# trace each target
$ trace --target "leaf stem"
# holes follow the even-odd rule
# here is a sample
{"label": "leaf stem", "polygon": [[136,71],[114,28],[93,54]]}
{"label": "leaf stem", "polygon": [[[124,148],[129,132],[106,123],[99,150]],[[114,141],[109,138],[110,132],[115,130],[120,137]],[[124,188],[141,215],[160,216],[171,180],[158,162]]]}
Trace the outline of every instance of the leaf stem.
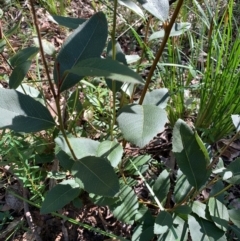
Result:
{"label": "leaf stem", "polygon": [[169,24],[168,25],[167,21],[163,24],[165,32],[163,40],[155,58],[152,65],[147,78],[142,94],[140,98],[139,102],[140,106],[142,104],[147,91],[152,77],[157,65],[165,47],[171,31],[173,25],[177,17],[181,7],[183,3],[183,0],[179,0],[175,10]]}

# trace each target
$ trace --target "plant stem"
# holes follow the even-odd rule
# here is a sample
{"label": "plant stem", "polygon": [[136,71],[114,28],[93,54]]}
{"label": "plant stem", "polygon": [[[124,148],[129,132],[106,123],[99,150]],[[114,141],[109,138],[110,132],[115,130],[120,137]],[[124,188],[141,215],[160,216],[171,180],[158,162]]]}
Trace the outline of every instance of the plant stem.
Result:
{"label": "plant stem", "polygon": [[161,211],[164,211],[165,210],[161,203],[160,202],[158,198],[155,194],[151,187],[150,186],[147,182],[146,180],[138,169],[134,163],[130,160],[131,163],[134,168],[138,173],[140,177],[141,177],[150,193],[154,199],[157,204],[157,205]]}
{"label": "plant stem", "polygon": [[237,132],[231,139],[229,142],[220,152],[213,160],[213,161],[209,164],[208,169],[212,169],[212,168],[216,163],[219,159],[219,158],[227,149],[239,136],[240,132]]}
{"label": "plant stem", "polygon": [[215,194],[213,196],[209,197],[203,201],[204,203],[208,201],[211,197],[216,197],[223,193],[227,190],[233,186],[233,184],[230,184]]}
{"label": "plant stem", "polygon": [[158,52],[154,60],[148,75],[143,91],[140,99],[139,102],[140,106],[142,104],[146,93],[150,83],[152,77],[157,65],[165,47],[171,31],[173,25],[177,17],[181,7],[183,3],[183,0],[179,0],[176,8],[171,19],[169,25],[166,21],[164,24],[164,28],[165,32],[164,37]]}
{"label": "plant stem", "polygon": [[[116,28],[117,8],[117,5],[118,1],[116,0],[114,0],[114,5],[113,22],[112,37],[112,59],[115,60],[116,58],[116,42],[115,38]],[[113,107],[113,113],[111,127],[110,132],[111,136],[111,140],[115,139],[114,138],[113,131],[116,120],[116,84],[115,80],[112,80],[112,97],[113,99],[112,103]]]}
{"label": "plant stem", "polygon": [[112,39],[112,57],[115,61],[116,57],[116,49],[115,45],[116,43],[115,38],[116,30],[116,26],[117,10],[117,0],[114,0],[114,6],[113,21],[113,27],[111,35]]}
{"label": "plant stem", "polygon": [[[152,19],[151,15],[147,21],[147,23],[145,29],[144,43],[143,46],[140,59],[138,62],[138,64],[136,72],[139,73],[140,67],[141,64],[145,55],[147,43],[147,39],[150,25],[150,23]],[[130,99],[130,103],[133,103],[134,95],[136,89],[136,85],[134,85],[132,94]]]}
{"label": "plant stem", "polygon": [[47,62],[45,57],[42,43],[41,38],[41,36],[37,21],[37,18],[34,6],[33,0],[30,0],[30,3],[32,11],[33,19],[34,23],[37,33],[39,44],[40,51],[42,60],[43,60],[43,64],[46,72],[47,78],[49,85],[54,97],[55,100],[56,96],[56,95],[54,87],[50,77],[50,75]]}
{"label": "plant stem", "polygon": [[180,206],[185,203],[188,202],[189,199],[193,199],[191,198],[192,194],[194,194],[196,192],[195,188],[192,188],[189,192],[185,197],[184,200],[183,200],[179,203],[175,204],[174,209],[178,207],[179,206]]}
{"label": "plant stem", "polygon": [[111,133],[111,140],[115,139],[114,138],[113,132],[115,123],[116,121],[116,83],[113,79],[112,86],[112,91],[113,103],[112,101],[113,107],[113,114],[112,118]]}
{"label": "plant stem", "polygon": [[58,92],[58,95],[55,100],[56,106],[57,108],[58,120],[60,127],[60,129],[66,142],[69,149],[74,160],[76,161],[78,159],[75,154],[69,141],[64,127],[63,120],[61,113],[60,102],[60,95]]}
{"label": "plant stem", "polygon": [[60,102],[60,93],[59,89],[57,95],[54,88],[54,86],[51,80],[49,71],[46,59],[44,53],[43,47],[41,39],[41,35],[39,30],[37,21],[36,12],[35,12],[33,0],[30,0],[31,7],[32,11],[34,24],[36,29],[38,38],[40,51],[43,62],[47,77],[47,79],[55,101],[57,109],[58,121],[59,121],[60,129],[67,144],[74,160],[77,160],[77,158],[75,154],[67,137],[67,135],[64,128],[63,121],[61,113]]}
{"label": "plant stem", "polygon": [[151,15],[147,21],[145,29],[145,33],[144,40],[143,48],[141,53],[141,57],[139,61],[138,60],[138,64],[136,72],[139,73],[140,66],[142,62],[145,55],[145,53],[147,45],[147,40],[150,24],[150,23],[152,19]]}

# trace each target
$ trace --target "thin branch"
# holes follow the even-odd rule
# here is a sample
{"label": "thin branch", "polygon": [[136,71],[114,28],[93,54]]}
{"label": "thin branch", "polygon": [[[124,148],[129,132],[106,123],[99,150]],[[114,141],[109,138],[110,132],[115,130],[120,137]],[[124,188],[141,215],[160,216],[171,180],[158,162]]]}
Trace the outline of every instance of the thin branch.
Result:
{"label": "thin branch", "polygon": [[183,3],[183,0],[179,0],[179,1],[171,19],[169,25],[166,21],[164,24],[165,34],[162,42],[158,52],[154,60],[148,75],[143,91],[140,99],[139,102],[140,106],[143,102],[144,98],[149,86],[152,77],[158,63],[160,58],[161,57],[167,42],[170,35],[171,30],[174,23],[177,17]]}
{"label": "thin branch", "polygon": [[[116,30],[117,10],[117,6],[118,2],[117,0],[114,0],[114,5],[113,22],[113,29],[111,34],[112,40],[112,59],[115,60],[116,60],[116,42],[115,38]],[[113,113],[111,127],[110,132],[111,136],[111,140],[115,139],[114,138],[113,133],[114,127],[116,120],[116,81],[114,80],[112,80],[112,96],[113,100],[112,104],[113,108]]]}
{"label": "thin branch", "polygon": [[240,132],[237,132],[230,140],[228,144],[223,148],[222,148],[217,156],[213,158],[213,161],[209,164],[208,169],[211,169],[218,161],[220,157],[235,140],[239,137],[240,133]]}
{"label": "thin branch", "polygon": [[33,234],[36,241],[42,241],[42,240],[37,231],[37,228],[33,221],[32,216],[29,210],[29,206],[27,202],[25,201],[26,200],[27,200],[27,189],[23,187],[23,198],[24,198],[23,202],[24,208],[24,213],[27,220],[28,226],[30,227],[32,234]]}
{"label": "thin branch", "polygon": [[34,2],[35,1],[31,0],[30,1],[32,11],[34,24],[36,28],[39,43],[40,51],[41,55],[46,73],[50,88],[53,94],[53,96],[55,100],[56,105],[58,114],[58,118],[60,126],[60,130],[61,130],[65,140],[67,144],[74,159],[77,160],[77,158],[71,146],[64,128],[61,112],[59,100],[60,98],[60,93],[59,89],[57,94],[56,94],[53,83],[52,83],[49,72],[48,66],[44,53],[43,46],[42,44],[40,31],[38,26],[36,13],[34,7]]}
{"label": "thin branch", "polygon": [[38,25],[36,13],[34,6],[34,0],[30,0],[30,3],[32,11],[33,19],[34,23],[37,33],[39,44],[40,51],[43,62],[44,67],[46,72],[48,82],[54,97],[54,99],[56,99],[56,95],[53,83],[52,83],[49,71],[47,62],[45,56],[42,43],[40,31]]}

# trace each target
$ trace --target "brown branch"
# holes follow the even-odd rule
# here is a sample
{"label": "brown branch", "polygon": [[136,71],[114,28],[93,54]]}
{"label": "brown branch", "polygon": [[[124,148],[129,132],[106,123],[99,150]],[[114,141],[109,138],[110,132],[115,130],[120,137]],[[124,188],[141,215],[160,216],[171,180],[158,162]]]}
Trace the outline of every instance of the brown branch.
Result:
{"label": "brown branch", "polygon": [[[30,227],[32,234],[33,234],[36,241],[42,241],[42,240],[38,233],[37,228],[33,221],[31,213],[30,214],[28,203],[25,201],[23,201],[24,209],[24,213],[27,220],[28,226]],[[23,198],[27,200],[27,189],[23,187]]]}
{"label": "brown branch", "polygon": [[54,99],[56,99],[56,95],[53,83],[52,83],[49,71],[47,62],[45,56],[42,43],[40,31],[38,25],[38,23],[36,13],[34,6],[34,0],[31,0],[29,1],[31,6],[33,18],[34,23],[37,33],[39,44],[40,51],[43,62],[44,67],[46,72],[47,78],[49,84],[54,97]]}
{"label": "brown branch", "polygon": [[147,78],[142,94],[140,99],[139,102],[140,106],[143,102],[144,98],[149,86],[152,77],[158,63],[160,58],[161,57],[167,42],[170,35],[171,30],[173,25],[174,24],[180,10],[183,3],[183,0],[179,0],[179,1],[171,19],[169,25],[166,21],[164,24],[164,26],[165,34],[163,40],[155,58],[152,65]]}

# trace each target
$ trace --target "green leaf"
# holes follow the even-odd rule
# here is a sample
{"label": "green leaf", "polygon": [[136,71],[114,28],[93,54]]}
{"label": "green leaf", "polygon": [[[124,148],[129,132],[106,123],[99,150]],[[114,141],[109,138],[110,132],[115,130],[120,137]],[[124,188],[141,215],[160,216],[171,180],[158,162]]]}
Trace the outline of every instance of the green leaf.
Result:
{"label": "green leaf", "polygon": [[75,29],[79,27],[79,25],[80,25],[86,21],[87,19],[76,18],[66,17],[54,15],[52,16],[53,18],[58,24],[71,29]]}
{"label": "green leaf", "polygon": [[221,157],[220,157],[218,162],[216,166],[214,167],[213,172],[215,174],[219,174],[220,173],[225,169],[224,164],[224,163]]}
{"label": "green leaf", "polygon": [[76,198],[72,201],[72,202],[75,208],[76,207],[78,209],[82,208],[83,207],[83,203],[81,199],[78,197]]}
{"label": "green leaf", "polygon": [[138,212],[135,217],[135,221],[144,225],[145,227],[150,226],[152,227],[152,231],[153,230],[153,226],[155,221],[155,219],[152,215],[151,212],[150,212],[148,207],[142,204],[140,204],[139,207]]}
{"label": "green leaf", "polygon": [[142,6],[154,16],[163,22],[165,22],[166,21],[169,15],[169,1],[167,0],[138,0],[139,3],[143,5]]}
{"label": "green leaf", "polygon": [[180,174],[182,175],[179,175],[174,189],[174,194],[175,202],[178,203],[182,202],[186,196],[190,191],[192,188],[192,187],[189,183],[186,176],[184,174]]}
{"label": "green leaf", "polygon": [[58,184],[49,191],[48,192],[42,205],[41,210],[41,214],[45,214],[47,213],[54,212],[62,208],[67,204],[73,200],[80,194],[81,190],[78,184],[73,180],[64,180],[64,181]]}
{"label": "green leaf", "polygon": [[130,0],[118,0],[118,2],[119,4],[124,6],[128,8],[134,12],[142,18],[146,18],[144,16],[144,14],[142,10],[137,4]]}
{"label": "green leaf", "polygon": [[16,89],[21,83],[28,72],[29,69],[31,65],[31,61],[26,61],[16,66],[13,70],[9,78],[9,87],[12,89]]}
{"label": "green leaf", "polygon": [[[53,56],[56,52],[54,44],[50,42],[45,39],[40,40],[42,41],[42,43],[43,51],[47,54],[51,56]],[[39,41],[37,37],[35,38],[33,38],[33,40],[36,46],[39,47]]]}
{"label": "green leaf", "polygon": [[140,224],[142,225],[138,225],[134,230],[134,232],[132,236],[131,241],[149,241],[153,239],[154,235],[153,230],[153,226],[150,226],[144,227],[144,225]]}
{"label": "green leaf", "polygon": [[135,84],[125,83],[124,83],[121,88],[121,89],[125,95],[123,96],[126,98],[125,96],[128,95],[130,97],[131,97],[135,89]]}
{"label": "green leaf", "polygon": [[225,205],[216,199],[212,197],[209,200],[208,205],[209,211],[212,219],[217,227],[224,231],[226,231],[228,227],[228,223],[229,219],[228,211]]}
{"label": "green leaf", "polygon": [[55,123],[51,115],[46,107],[39,102],[35,100],[31,97],[18,92],[19,91],[0,88],[0,109],[1,115],[0,124],[0,128],[8,128],[17,132],[24,132],[28,133],[31,132],[35,132],[48,129],[54,127]]}
{"label": "green leaf", "polygon": [[[126,184],[130,186],[131,187],[133,187],[137,185],[138,184],[138,180],[135,179],[130,177],[126,177]],[[121,179],[120,179],[121,181],[123,180]]]}
{"label": "green leaf", "polygon": [[189,126],[183,121],[179,119],[176,123],[174,127],[173,134],[173,152],[175,156],[180,169],[186,176],[190,184],[198,190],[205,184],[211,174],[211,170],[207,168],[210,162],[208,157],[206,157],[206,150],[201,148],[204,146],[199,144],[199,140]]}
{"label": "green leaf", "polygon": [[197,241],[227,241],[223,231],[216,227],[213,222],[208,221],[197,217],[190,215],[188,217],[188,222],[190,233],[192,240]]}
{"label": "green leaf", "polygon": [[175,208],[174,209],[175,212],[181,214],[190,214],[192,211],[191,207],[190,207],[187,205],[182,205],[180,206],[179,206]]}
{"label": "green leaf", "polygon": [[170,188],[170,183],[169,174],[167,170],[163,170],[158,177],[154,183],[153,188],[154,193],[157,197],[160,202],[164,204],[166,200],[168,192],[169,192]]}
{"label": "green leaf", "polygon": [[47,172],[47,178],[49,178],[57,180],[61,180],[66,178],[66,173],[64,172],[50,171],[52,172]]}
{"label": "green leaf", "polygon": [[126,185],[122,187],[118,195],[121,200],[121,205],[119,206],[114,210],[113,209],[113,214],[117,219],[126,223],[132,224],[134,216],[136,215],[138,211],[137,211],[139,206],[137,197],[133,190],[133,189]]}
{"label": "green leaf", "polygon": [[[127,66],[127,62],[124,54],[119,43],[116,40],[114,45],[116,53],[116,57],[115,55],[117,61]],[[107,56],[109,59],[113,59],[112,52],[112,41],[109,41],[107,48]],[[116,81],[115,82],[115,92],[120,91],[121,87],[123,84],[122,82]],[[112,90],[112,81],[114,80],[107,79],[105,80],[108,87],[108,88]]]}
{"label": "green leaf", "polygon": [[187,222],[186,222],[181,218],[176,215],[175,216],[173,220],[173,224],[171,227],[168,231],[168,232],[164,234],[159,237],[158,241],[187,241],[188,239],[188,233]]}
{"label": "green leaf", "polygon": [[231,115],[232,121],[235,127],[237,132],[239,132],[240,130],[240,115]]}
{"label": "green leaf", "polygon": [[100,143],[99,147],[98,145],[97,156],[100,157],[101,157],[109,160],[111,164],[115,169],[117,166],[120,162],[122,158],[123,153],[123,149],[122,147],[116,140],[112,141],[107,140],[105,141]]}
{"label": "green leaf", "polygon": [[36,154],[35,157],[35,163],[36,165],[43,164],[51,163],[54,159],[55,158],[54,153],[43,153],[39,154]]}
{"label": "green leaf", "polygon": [[202,203],[198,201],[194,201],[192,204],[192,211],[201,218],[208,220],[207,215],[206,217],[207,213],[207,208],[206,204]]}
{"label": "green leaf", "polygon": [[67,39],[64,43],[56,59],[54,67],[54,81],[56,85],[60,87],[61,92],[73,86],[77,83],[82,79],[84,75],[80,77],[80,76],[72,74],[65,75],[65,71],[69,70],[73,67],[79,62],[87,58],[100,57],[105,45],[108,33],[107,26],[107,21],[105,16],[102,12],[98,12],[78,27],[74,31]]}
{"label": "green leaf", "polygon": [[210,163],[211,160],[209,155],[211,155],[211,152],[209,151],[208,150],[206,146],[205,146],[203,142],[199,136],[196,131],[194,131],[194,135],[197,143],[205,158],[207,162],[207,164],[211,164]]}
{"label": "green leaf", "polygon": [[18,22],[14,25],[13,26],[12,28],[8,30],[5,34],[6,38],[8,38],[18,31],[21,23],[21,21],[16,21]]}
{"label": "green leaf", "polygon": [[231,172],[228,174],[231,174],[231,178],[227,180],[225,180],[229,183],[234,184],[240,184],[240,158],[237,158],[237,159],[230,163],[224,172],[226,172],[224,173]]}
{"label": "green leaf", "polygon": [[233,209],[229,210],[228,211],[229,215],[232,222],[239,228],[240,228],[240,210],[238,209],[239,210]]}
{"label": "green leaf", "polygon": [[136,62],[140,60],[141,57],[138,55],[125,55],[125,56],[127,63],[127,64],[131,64]]}
{"label": "green leaf", "polygon": [[[148,164],[145,163],[147,163],[151,160],[152,160],[151,156],[147,155],[139,155],[139,156],[129,159],[125,162],[124,171],[131,175],[139,175],[139,171],[140,172],[143,174],[145,171],[145,170],[149,168]],[[136,167],[138,170],[138,171],[134,168]]]}
{"label": "green leaf", "polygon": [[37,89],[33,87],[23,83],[23,84],[16,89],[19,92],[28,95],[34,98],[36,98],[40,97],[40,93]]}
{"label": "green leaf", "polygon": [[169,97],[168,89],[164,88],[160,88],[162,89],[157,89],[150,92],[147,92],[144,99],[143,104],[144,105],[155,105],[163,109],[167,106],[167,104]]}
{"label": "green leaf", "polygon": [[152,159],[150,155],[140,155],[136,157],[133,157],[131,162],[129,161],[126,162],[124,168],[124,170],[131,170],[133,168],[133,164],[137,167],[141,166],[147,163]]}
{"label": "green leaf", "polygon": [[[183,23],[174,23],[170,33],[170,37],[176,36],[180,36],[181,35],[185,32],[191,28],[191,23],[185,22],[181,22]],[[149,41],[159,38],[163,38],[165,34],[165,30],[164,29],[153,33],[149,38]]]}
{"label": "green leaf", "polygon": [[55,148],[55,153],[56,157],[59,161],[60,165],[66,170],[71,170],[74,163],[74,160],[67,154],[63,151],[61,149],[57,144]]}
{"label": "green leaf", "polygon": [[[125,64],[123,65],[127,65],[127,63],[125,55],[122,50],[120,44],[116,41],[115,40],[115,45],[114,45],[116,53],[116,60],[119,62]],[[112,41],[110,41],[108,42],[107,51],[107,57],[111,59],[112,59],[112,51],[113,53],[112,45]]]}
{"label": "green leaf", "polygon": [[79,62],[71,69],[66,72],[71,73],[72,73],[76,75],[83,76],[94,76],[103,77],[123,82],[139,84],[143,84],[144,82],[141,76],[132,70],[128,67],[122,64],[115,60],[109,59],[104,59],[96,57],[97,58],[90,58],[83,60]]}
{"label": "green leaf", "polygon": [[99,206],[107,206],[112,210],[113,206],[115,209],[117,202],[118,204],[119,199],[116,197],[105,197],[97,195],[90,193],[89,196],[90,200],[95,204]]}
{"label": "green leaf", "polygon": [[17,52],[14,56],[9,59],[11,60],[9,60],[12,67],[15,67],[23,63],[28,60],[32,60],[36,55],[39,51],[39,48],[35,47],[30,47],[23,49]]}
{"label": "green leaf", "polygon": [[120,110],[117,120],[119,124],[119,127],[122,132],[125,139],[138,146],[142,147],[149,143],[150,140],[158,133],[164,130],[164,127],[167,121],[167,116],[165,111],[156,106],[150,105],[142,105],[133,104],[122,107]]}
{"label": "green leaf", "polygon": [[72,167],[72,173],[76,178],[80,179],[84,186],[84,189],[88,192],[93,193],[99,195],[113,197],[119,190],[119,184],[118,179],[116,175],[112,166],[104,158],[89,156],[82,158],[75,162]]}
{"label": "green leaf", "polygon": [[[96,141],[86,138],[80,138],[72,137],[68,137],[68,140],[73,149],[74,152],[77,158],[80,159],[87,156],[96,156],[98,147],[100,143]],[[55,139],[55,143],[67,154],[72,157],[70,150],[65,140],[62,135],[60,135],[56,138]]]}
{"label": "green leaf", "polygon": [[221,180],[219,180],[212,186],[209,196],[211,197],[215,196],[215,198],[219,200],[219,201],[223,203],[224,202],[224,198],[225,196],[224,192],[220,192],[222,193],[217,196],[214,195],[216,194],[223,190],[225,186]]}
{"label": "green leaf", "polygon": [[234,225],[229,225],[229,226],[231,229],[235,234],[240,241],[240,229]]}
{"label": "green leaf", "polygon": [[1,54],[4,50],[6,43],[5,39],[0,39],[0,52]]}
{"label": "green leaf", "polygon": [[79,90],[77,87],[75,91],[73,91],[73,92],[70,96],[67,102],[68,109],[70,113],[73,113],[75,111],[78,113],[83,110],[83,107],[81,101],[79,99]]}
{"label": "green leaf", "polygon": [[173,223],[173,219],[172,217],[168,212],[164,211],[160,211],[160,212],[156,218],[154,226],[154,234],[162,234],[166,232],[172,227]]}

